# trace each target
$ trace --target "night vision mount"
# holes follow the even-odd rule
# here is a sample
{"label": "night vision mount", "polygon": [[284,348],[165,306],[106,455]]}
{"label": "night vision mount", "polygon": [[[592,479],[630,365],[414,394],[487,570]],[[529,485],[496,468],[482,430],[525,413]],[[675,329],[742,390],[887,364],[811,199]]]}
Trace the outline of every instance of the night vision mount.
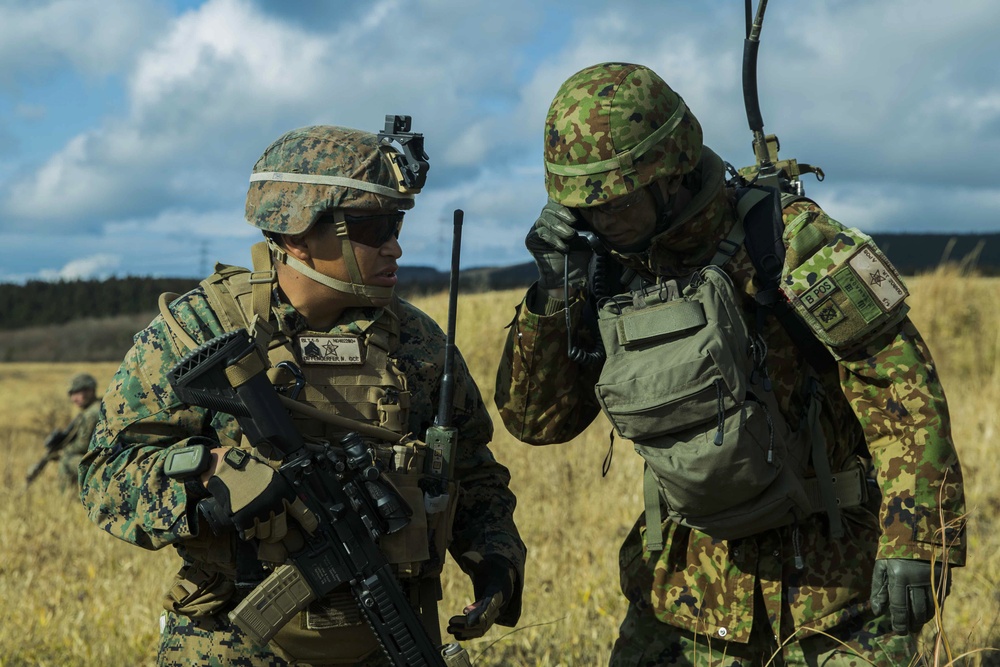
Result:
{"label": "night vision mount", "polygon": [[377,135],[380,144],[390,147],[393,141],[400,145],[402,153],[390,151],[388,153],[401,191],[409,193],[418,193],[424,184],[429,167],[428,157],[423,148],[423,134],[410,132],[411,124],[411,117],[407,115],[385,115],[385,129]]}

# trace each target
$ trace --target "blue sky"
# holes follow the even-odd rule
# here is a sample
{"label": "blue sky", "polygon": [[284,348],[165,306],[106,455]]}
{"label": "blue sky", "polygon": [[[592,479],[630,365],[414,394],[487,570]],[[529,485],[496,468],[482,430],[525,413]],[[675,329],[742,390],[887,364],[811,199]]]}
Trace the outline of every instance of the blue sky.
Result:
{"label": "blue sky", "polygon": [[[753,162],[740,87],[744,12],[739,0],[615,0],[507,0],[501,3],[436,0],[304,1],[252,0],[0,0],[0,282],[138,275],[197,277],[217,261],[245,265],[258,232],[243,220],[243,202],[252,165],[267,145],[286,130],[310,124],[337,124],[379,131],[388,112],[412,115],[414,131],[424,133],[432,171],[403,230],[404,265],[448,265],[452,210],[465,209],[462,267],[504,265],[529,261],[522,239],[545,201],[541,162],[542,126],[546,109],[560,83],[577,70],[600,61],[638,62],[652,67],[682,95],[705,129],[706,143],[737,167]],[[1000,185],[993,169],[1000,142],[1000,3],[984,0],[880,0],[771,0],[764,23],[758,73],[765,129],[781,138],[782,156],[821,166],[828,176],[822,184],[806,176],[807,193],[843,223],[870,232],[1000,232]]]}

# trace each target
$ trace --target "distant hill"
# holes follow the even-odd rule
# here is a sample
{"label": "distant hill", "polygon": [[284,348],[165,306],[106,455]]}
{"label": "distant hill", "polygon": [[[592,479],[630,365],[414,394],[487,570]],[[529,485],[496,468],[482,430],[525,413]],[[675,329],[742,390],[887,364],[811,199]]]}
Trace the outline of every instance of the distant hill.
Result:
{"label": "distant hill", "polygon": [[[96,320],[154,312],[160,292],[185,292],[197,285],[198,278],[166,278],[128,277],[103,280],[45,282],[31,281],[24,285],[0,284],[0,331],[60,325],[87,319]],[[874,239],[905,276],[931,271],[942,262],[958,263],[987,275],[1000,275],[1000,233],[977,235],[926,234],[873,234]],[[512,266],[473,268],[462,270],[460,284],[463,293],[528,287],[538,275],[532,261]],[[426,266],[402,266],[399,271],[400,281],[399,292],[404,296],[442,291],[449,287],[449,272]]]}
{"label": "distant hill", "polygon": [[1000,274],[1000,233],[992,234],[899,234],[877,233],[871,235],[879,248],[883,250],[899,271],[905,275],[913,275],[931,271],[942,263],[962,264],[969,269],[975,269],[984,274],[993,275]]}

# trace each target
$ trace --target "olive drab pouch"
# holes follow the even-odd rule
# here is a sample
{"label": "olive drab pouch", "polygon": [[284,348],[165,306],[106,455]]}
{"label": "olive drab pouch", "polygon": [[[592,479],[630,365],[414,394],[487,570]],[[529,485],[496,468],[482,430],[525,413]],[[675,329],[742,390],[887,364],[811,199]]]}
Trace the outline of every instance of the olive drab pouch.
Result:
{"label": "olive drab pouch", "polygon": [[595,390],[603,409],[620,435],[631,440],[646,463],[647,535],[651,549],[662,548],[651,535],[659,534],[660,498],[665,502],[666,518],[722,539],[735,539],[792,522],[798,516],[807,514],[808,501],[801,482],[808,450],[794,442],[797,436],[786,424],[771,393],[752,383],[764,361],[763,345],[748,329],[728,275],[712,265],[694,274],[686,283],[662,283],[607,300],[599,310],[599,328],[608,355]]}
{"label": "olive drab pouch", "polygon": [[163,600],[163,609],[192,618],[204,618],[218,613],[226,607],[235,592],[235,584],[232,577],[218,571],[212,571],[196,563],[185,563],[175,577]]}
{"label": "olive drab pouch", "polygon": [[830,347],[835,354],[843,354],[863,345],[886,328],[898,323],[909,311],[905,300],[909,293],[898,272],[869,236],[856,229],[847,228],[824,216],[808,210],[792,220],[785,229],[783,237],[787,252],[780,288],[792,306],[820,341]]}

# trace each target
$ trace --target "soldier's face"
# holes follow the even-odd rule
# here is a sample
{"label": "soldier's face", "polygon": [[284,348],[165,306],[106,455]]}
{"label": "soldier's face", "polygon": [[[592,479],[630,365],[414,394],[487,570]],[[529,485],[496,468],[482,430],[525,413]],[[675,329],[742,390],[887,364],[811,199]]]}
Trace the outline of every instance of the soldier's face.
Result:
{"label": "soldier's face", "polygon": [[75,406],[82,409],[90,404],[94,399],[95,395],[95,391],[91,389],[85,389],[79,391],[73,392],[69,394],[70,399]]}
{"label": "soldier's face", "polygon": [[656,224],[656,215],[655,200],[646,187],[601,206],[579,209],[581,216],[602,239],[613,247],[629,247],[648,239],[653,234]]}
{"label": "soldier's face", "polygon": [[[350,244],[364,284],[372,286],[394,287],[398,281],[397,275],[398,265],[397,260],[402,256],[402,249],[393,229],[398,230],[398,226],[393,227],[397,211],[344,210],[346,216],[368,217],[372,219],[359,221],[357,225],[368,225],[364,233],[351,234],[351,225],[348,225],[349,238],[358,237],[361,241],[350,240]],[[315,234],[312,254],[313,268],[328,276],[344,282],[352,282],[343,250],[341,238],[336,235],[335,224],[317,224],[309,233]],[[373,229],[385,225],[385,230]],[[380,241],[378,246],[367,244]],[[385,220],[377,220],[381,215]],[[374,305],[386,305],[381,302]]]}

